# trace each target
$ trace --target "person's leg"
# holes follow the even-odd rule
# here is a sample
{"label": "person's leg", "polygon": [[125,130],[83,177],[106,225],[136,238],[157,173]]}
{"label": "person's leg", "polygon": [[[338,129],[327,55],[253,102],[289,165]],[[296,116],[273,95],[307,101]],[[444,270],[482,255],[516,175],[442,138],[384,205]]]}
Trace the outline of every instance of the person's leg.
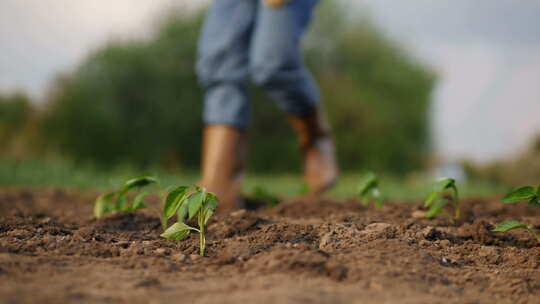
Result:
{"label": "person's leg", "polygon": [[205,124],[219,124],[228,125],[240,128],[244,128],[248,125],[250,113],[250,105],[248,101],[246,86],[249,75],[249,67],[248,52],[258,3],[252,0],[220,0],[213,2],[207,13],[199,39],[198,54],[196,69],[199,81],[205,91],[203,118]]}
{"label": "person's leg", "polygon": [[197,73],[201,84],[205,91],[203,119],[205,124],[203,132],[203,142],[201,162],[201,178],[199,185],[215,193],[219,199],[218,209],[222,211],[237,208],[243,180],[243,175],[247,142],[245,130],[249,120],[250,110],[246,87],[248,75],[248,49],[257,7],[253,0],[219,0],[214,2],[207,14],[199,42]]}
{"label": "person's leg", "polygon": [[[301,48],[301,41],[304,33],[310,22],[312,12],[318,0],[294,0],[280,8],[272,8],[263,4],[259,5],[250,51],[250,70],[253,81],[265,89],[278,104],[282,108],[288,113],[300,116],[310,114],[318,106],[320,98],[317,85],[303,63]],[[255,0],[261,3],[261,0]]]}
{"label": "person's leg", "polygon": [[301,39],[310,21],[312,12],[318,0],[295,0],[280,8],[270,8],[260,3],[254,30],[250,53],[250,71],[254,82],[266,89],[280,107],[286,111],[292,126],[298,135],[304,162],[304,180],[315,194],[326,190],[334,184],[337,177],[337,166],[333,141],[330,136],[329,129],[320,106],[318,87],[312,77],[303,64],[301,52]]}

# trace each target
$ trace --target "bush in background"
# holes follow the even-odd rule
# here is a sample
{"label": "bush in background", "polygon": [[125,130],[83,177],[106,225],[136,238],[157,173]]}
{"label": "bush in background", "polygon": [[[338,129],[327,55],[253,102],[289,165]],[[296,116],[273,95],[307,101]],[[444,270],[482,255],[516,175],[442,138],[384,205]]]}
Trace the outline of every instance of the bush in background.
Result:
{"label": "bush in background", "polygon": [[38,125],[39,123],[37,114],[31,103],[30,98],[22,92],[9,93],[0,94],[0,157],[19,158],[27,156],[36,151],[39,146],[39,130]]}
{"label": "bush in background", "polygon": [[[166,17],[152,37],[142,41],[113,41],[91,54],[72,74],[57,80],[45,108],[42,123],[43,135],[48,145],[66,157],[107,167],[113,167],[120,163],[129,163],[144,167],[157,165],[195,169],[199,167],[202,97],[194,72],[197,39],[202,20],[200,15],[178,14]],[[344,170],[373,169],[399,173],[421,168],[429,150],[427,117],[434,78],[431,73],[408,57],[392,42],[386,39],[363,18],[361,22],[338,18],[345,12],[333,2],[322,2],[314,25],[306,42],[306,60],[319,82],[336,138],[341,166]],[[293,171],[301,168],[295,138],[283,115],[261,91],[254,89],[252,94],[254,103],[254,121],[251,131],[250,167],[255,170]]]}

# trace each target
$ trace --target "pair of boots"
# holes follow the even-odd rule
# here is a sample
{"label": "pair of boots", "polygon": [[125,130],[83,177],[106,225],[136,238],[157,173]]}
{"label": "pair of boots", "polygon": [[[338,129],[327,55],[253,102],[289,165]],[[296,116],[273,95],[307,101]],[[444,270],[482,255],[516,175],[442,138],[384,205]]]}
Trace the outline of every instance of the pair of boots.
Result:
{"label": "pair of boots", "polygon": [[[202,172],[201,186],[217,195],[220,201],[218,209],[222,211],[230,211],[241,207],[240,194],[242,188],[247,150],[247,137],[244,131],[234,127],[223,125],[207,125],[203,133]],[[289,115],[288,119],[298,136],[304,164],[304,180],[313,194],[321,193],[331,187],[336,181],[338,172],[333,141],[329,133],[329,128],[320,111],[315,111],[310,115],[302,117]]]}

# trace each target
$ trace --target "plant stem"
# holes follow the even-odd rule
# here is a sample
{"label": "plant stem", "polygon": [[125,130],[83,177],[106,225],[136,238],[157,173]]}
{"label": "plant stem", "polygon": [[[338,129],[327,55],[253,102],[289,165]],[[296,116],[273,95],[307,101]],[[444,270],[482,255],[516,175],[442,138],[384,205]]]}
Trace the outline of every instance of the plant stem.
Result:
{"label": "plant stem", "polygon": [[454,210],[455,208],[454,214],[454,218],[457,219],[460,217],[461,213],[459,203],[458,203],[454,205]]}
{"label": "plant stem", "polygon": [[201,209],[200,213],[199,211],[199,216],[198,220],[199,224],[200,248],[200,255],[203,256],[205,255],[205,248],[204,221],[204,214]]}
{"label": "plant stem", "polygon": [[165,217],[160,214],[160,220],[162,228],[165,231],[167,228],[167,221]]}
{"label": "plant stem", "polygon": [[200,246],[200,255],[203,256],[205,255],[205,238],[204,231],[204,227],[205,226],[201,227],[200,238],[201,245]]}
{"label": "plant stem", "polygon": [[455,184],[453,188],[455,196],[454,197],[454,203],[453,203],[455,211],[454,218],[457,219],[461,216],[460,203],[459,199],[459,195],[457,187]]}
{"label": "plant stem", "polygon": [[540,244],[540,238],[536,232],[529,227],[527,227],[527,229],[531,235],[533,235],[539,244]]}
{"label": "plant stem", "polygon": [[[153,209],[157,211],[160,221],[163,231],[167,229],[167,219],[164,215],[161,209]],[[158,183],[158,187],[159,187],[158,192],[159,198],[163,209],[164,205],[165,207],[166,191],[161,191],[161,186],[159,182]]]}

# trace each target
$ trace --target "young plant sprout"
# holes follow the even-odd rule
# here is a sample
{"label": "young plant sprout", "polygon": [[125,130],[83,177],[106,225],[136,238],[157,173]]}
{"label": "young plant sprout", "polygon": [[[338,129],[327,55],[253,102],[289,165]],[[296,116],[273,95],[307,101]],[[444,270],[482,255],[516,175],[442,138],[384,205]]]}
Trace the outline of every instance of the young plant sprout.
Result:
{"label": "young plant sprout", "polygon": [[[209,219],[213,214],[217,206],[218,200],[215,194],[208,192],[203,188],[195,186],[193,187],[181,186],[174,189],[167,195],[163,210],[163,217],[166,221],[176,214],[178,218],[178,222],[166,229],[160,236],[172,240],[180,241],[185,239],[191,231],[195,231],[199,233],[199,241],[200,255],[204,257],[206,244],[205,231],[205,226]],[[197,215],[199,229],[186,225],[183,221],[190,220]]]}
{"label": "young plant sprout", "polygon": [[[532,186],[525,186],[513,190],[506,195],[503,199],[503,203],[516,203],[527,200],[530,206],[540,206],[540,186],[536,188]],[[500,224],[496,226],[497,227],[491,231],[498,232],[506,232],[517,229],[526,229],[537,241],[540,245],[540,238],[536,232],[532,228],[525,224],[515,221],[508,221]]]}
{"label": "young plant sprout", "polygon": [[372,201],[374,201],[376,207],[379,208],[382,206],[383,202],[380,191],[378,187],[379,182],[377,176],[371,172],[366,173],[361,179],[358,192],[361,200],[362,204],[366,206]]}
{"label": "young plant sprout", "polygon": [[451,178],[440,178],[434,185],[431,192],[425,202],[423,207],[430,208],[425,215],[425,219],[426,218],[430,219],[441,213],[444,209],[444,207],[450,204],[454,210],[454,219],[459,218],[461,213],[460,208],[459,195],[455,180]]}
{"label": "young plant sprout", "polygon": [[525,224],[521,223],[517,221],[507,221],[495,226],[497,227],[491,231],[496,232],[506,232],[517,229],[526,229],[536,240],[540,245],[540,238],[538,235],[532,228]]}
{"label": "young plant sprout", "polygon": [[523,201],[528,199],[528,204],[532,206],[540,206],[540,187],[526,186],[525,187],[521,187],[513,190],[506,195],[503,199],[503,203],[515,203]]}
{"label": "young plant sprout", "polygon": [[[155,177],[151,175],[146,175],[128,180],[120,190],[104,194],[98,197],[95,202],[94,209],[94,214],[96,218],[99,218],[114,211],[118,211],[131,212],[148,207],[142,200],[150,193],[146,192],[141,192],[141,189],[154,184],[159,185],[159,180]],[[126,195],[133,190],[138,191],[137,195],[130,201]]]}

